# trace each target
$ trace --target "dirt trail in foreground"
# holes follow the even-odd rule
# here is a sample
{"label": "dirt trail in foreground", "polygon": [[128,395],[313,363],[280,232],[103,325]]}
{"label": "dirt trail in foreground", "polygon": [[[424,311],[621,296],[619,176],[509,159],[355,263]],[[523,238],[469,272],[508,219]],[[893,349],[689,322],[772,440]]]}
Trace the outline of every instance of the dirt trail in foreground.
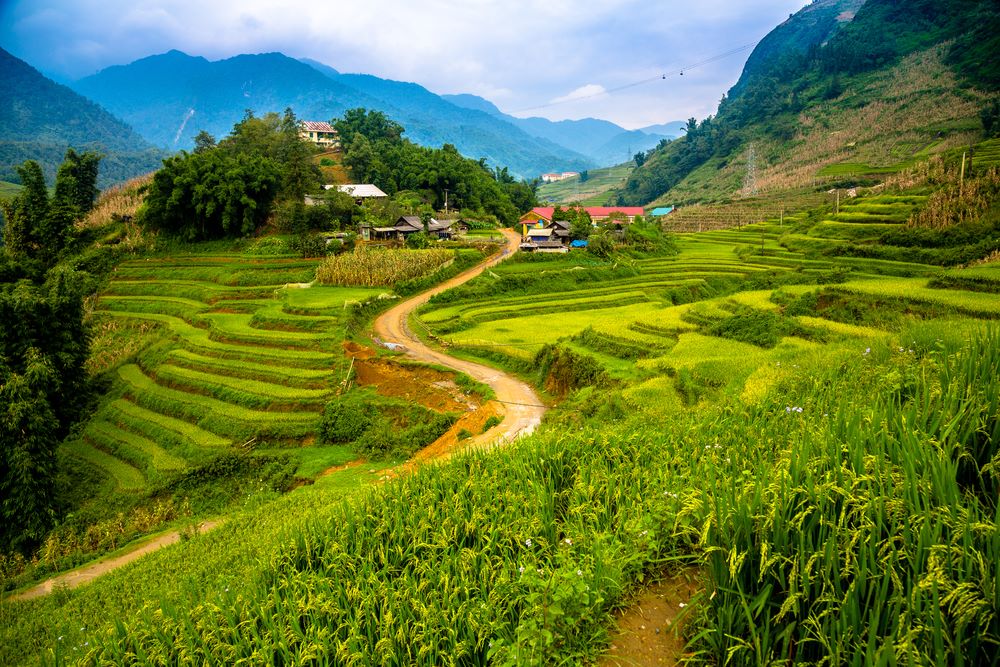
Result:
{"label": "dirt trail in foreground", "polygon": [[[10,598],[16,600],[28,600],[46,595],[58,588],[74,588],[87,583],[111,571],[134,561],[146,554],[180,541],[180,531],[173,531],[149,539],[133,550],[115,557],[99,561],[78,569],[55,576],[29,589]],[[220,525],[222,521],[208,521],[198,524],[197,532],[204,533]]]}
{"label": "dirt trail in foreground", "polygon": [[[410,314],[434,295],[468,281],[517,251],[521,237],[511,230],[503,230],[507,243],[505,251],[428,291],[402,302],[378,318],[374,324],[375,333],[382,341],[402,346],[410,359],[422,362],[439,364],[462,372],[493,388],[497,399],[464,416],[462,421],[425,451],[421,451],[406,468],[410,469],[415,463],[449,456],[460,449],[506,442],[534,431],[546,409],[530,386],[498,370],[452,357],[427,347],[412,332],[406,324]],[[41,597],[60,587],[75,588],[136,560],[146,554],[180,541],[180,530],[147,539],[137,548],[124,554],[55,576],[8,599],[23,600]],[[504,417],[500,425],[473,438],[457,441],[454,432],[460,427],[481,428],[486,420],[493,415]],[[198,532],[206,532],[218,526],[221,521],[207,521],[198,526]],[[360,359],[369,358],[372,354],[357,354]],[[353,467],[360,462],[351,462],[341,468]],[[335,472],[339,466],[323,474]]]}
{"label": "dirt trail in foreground", "polygon": [[494,389],[497,401],[492,402],[497,414],[503,418],[500,425],[462,443],[464,448],[485,446],[507,442],[532,432],[539,424],[546,409],[531,386],[499,370],[480,364],[456,358],[428,347],[413,333],[408,324],[410,315],[433,296],[467,282],[517,251],[521,237],[513,231],[503,230],[507,243],[505,251],[428,291],[404,301],[377,318],[374,323],[375,334],[382,342],[400,346],[408,358],[420,362],[438,364],[462,372]]}

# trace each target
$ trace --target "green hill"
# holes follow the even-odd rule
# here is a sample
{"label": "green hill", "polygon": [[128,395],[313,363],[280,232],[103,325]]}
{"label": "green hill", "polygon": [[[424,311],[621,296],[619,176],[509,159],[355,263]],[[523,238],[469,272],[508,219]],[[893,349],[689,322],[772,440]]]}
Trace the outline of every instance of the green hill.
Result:
{"label": "green hill", "polygon": [[66,87],[48,79],[25,62],[0,48],[0,88],[5,92],[0,98],[0,180],[17,180],[16,166],[29,159],[38,160],[51,183],[68,147],[78,150],[97,150],[105,155],[101,167],[99,184],[103,187],[157,169],[163,156],[130,127],[97,105]]}
{"label": "green hill", "polygon": [[894,172],[937,152],[977,140],[981,134],[980,112],[998,91],[996,59],[977,60],[971,55],[990,45],[1000,49],[999,31],[1000,13],[992,2],[898,3],[887,0],[867,0],[850,22],[844,22],[858,2],[818,2],[804,9],[764,39],[748,62],[744,75],[720,105],[717,115],[691,125],[686,136],[653,153],[620,192],[629,204],[647,204],[661,199],[675,203],[724,200],[741,194],[747,170],[750,145],[754,147],[757,191],[771,192]]}

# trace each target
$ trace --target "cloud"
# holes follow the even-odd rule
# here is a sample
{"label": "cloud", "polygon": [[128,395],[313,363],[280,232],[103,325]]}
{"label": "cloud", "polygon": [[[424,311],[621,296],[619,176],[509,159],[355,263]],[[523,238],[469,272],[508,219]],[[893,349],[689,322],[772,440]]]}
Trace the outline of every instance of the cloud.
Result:
{"label": "cloud", "polygon": [[552,118],[602,116],[628,127],[713,113],[719,98],[737,80],[747,53],[687,72],[681,80],[661,80],[620,90],[624,87],[695,63],[740,45],[755,42],[808,0],[703,0],[694,4],[672,0],[587,0],[585,11],[577,0],[355,0],[293,4],[271,0],[0,0],[0,45],[40,69],[66,79],[80,78],[103,68],[174,49],[215,60],[245,53],[282,51],[291,57],[310,57],[340,70],[420,83],[435,92],[471,92],[487,97],[509,112],[542,107],[531,113]]}
{"label": "cloud", "polygon": [[602,86],[598,84],[587,84],[577,88],[566,95],[552,99],[549,104],[559,104],[568,102],[601,97],[607,95],[606,89]]}

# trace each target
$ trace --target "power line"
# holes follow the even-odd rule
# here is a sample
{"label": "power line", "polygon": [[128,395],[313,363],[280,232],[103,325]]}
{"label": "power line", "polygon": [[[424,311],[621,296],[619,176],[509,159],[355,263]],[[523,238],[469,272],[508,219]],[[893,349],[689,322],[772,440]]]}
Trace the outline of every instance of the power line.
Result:
{"label": "power line", "polygon": [[664,80],[674,76],[681,76],[687,71],[727,58],[755,47],[757,42],[736,47],[725,52],[717,54],[706,59],[656,76],[626,84],[599,92],[584,96],[552,102],[545,104],[509,112],[515,114],[538,110],[569,103],[581,101],[609,95],[656,81]]}

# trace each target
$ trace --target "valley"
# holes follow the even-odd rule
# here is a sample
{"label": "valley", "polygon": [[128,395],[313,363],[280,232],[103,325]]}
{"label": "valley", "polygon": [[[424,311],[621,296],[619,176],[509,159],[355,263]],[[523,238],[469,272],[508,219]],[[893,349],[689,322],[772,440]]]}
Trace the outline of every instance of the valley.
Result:
{"label": "valley", "polygon": [[[1000,33],[1000,11],[984,0],[816,0],[788,16],[758,43],[713,115],[654,125],[644,118],[683,118],[674,108],[630,110],[634,132],[602,119],[517,118],[479,94],[438,95],[426,87],[272,52],[207,59],[173,50],[109,68],[61,88],[3,50],[9,71],[89,115],[95,142],[55,153],[69,134],[54,132],[30,149],[42,95],[21,95],[15,115],[0,103],[0,138],[35,157],[10,167],[0,198],[0,664],[565,665],[995,665],[1000,636],[1000,74],[988,54]],[[646,84],[669,86],[679,110],[685,85],[711,68],[598,85],[597,64],[577,88],[537,92],[519,115],[588,102],[596,107]],[[559,51],[555,27],[529,49],[532,65],[557,80],[591,45]],[[98,190],[104,164],[119,177],[140,163],[121,157],[171,143],[195,148],[168,156],[155,172]],[[507,101],[516,91],[490,87],[469,45],[450,51],[448,77],[464,72]],[[663,27],[635,4],[649,25],[629,33],[640,48]],[[411,44],[414,64],[428,54]]]}

